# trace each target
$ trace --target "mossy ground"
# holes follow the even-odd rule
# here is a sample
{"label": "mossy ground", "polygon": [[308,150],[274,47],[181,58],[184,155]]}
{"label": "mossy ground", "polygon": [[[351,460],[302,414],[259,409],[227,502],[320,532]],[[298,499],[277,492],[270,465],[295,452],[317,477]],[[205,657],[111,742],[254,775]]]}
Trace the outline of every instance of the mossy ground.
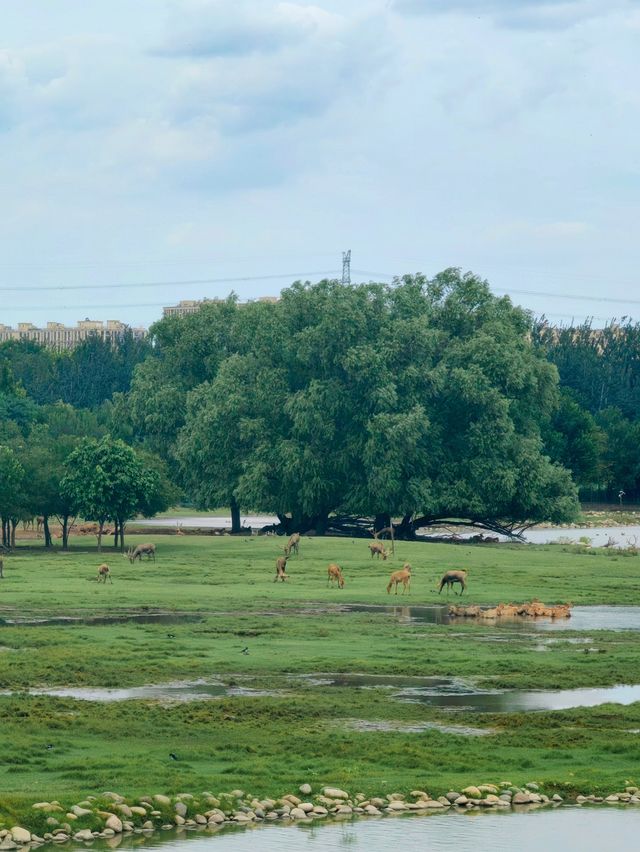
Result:
{"label": "mossy ground", "polygon": [[[365,540],[303,539],[300,557],[290,559],[288,583],[273,583],[275,562],[284,541],[280,538],[157,537],[158,561],[133,565],[108,549],[98,555],[91,539],[75,539],[69,554],[23,546],[5,560],[5,579],[0,582],[0,618],[112,615],[160,610],[200,615],[198,622],[0,626],[0,688],[16,691],[29,687],[77,685],[120,687],[205,677],[282,691],[275,695],[236,697],[167,706],[143,701],[96,703],[25,694],[0,696],[0,820],[18,819],[38,799],[58,799],[69,804],[110,788],[127,795],[242,788],[260,796],[284,793],[304,781],[336,784],[367,793],[423,788],[435,793],[470,783],[509,780],[516,784],[536,780],[561,791],[610,791],[635,780],[640,753],[640,704],[546,713],[494,715],[447,711],[398,701],[383,690],[316,686],[294,675],[336,671],[468,677],[505,688],[563,688],[640,682],[637,633],[590,632],[599,654],[584,654],[584,646],[558,640],[539,653],[530,631],[512,631],[478,624],[426,625],[379,614],[341,612],[336,605],[350,603],[415,605],[445,601],[437,592],[437,580],[446,568],[469,568],[468,602],[486,604],[539,598],[549,603],[640,605],[640,559],[603,550],[586,553],[559,547],[433,545],[398,543],[396,557],[385,563],[370,559]],[[356,731],[344,723],[350,720],[435,721],[495,729],[495,735],[475,738],[429,730],[417,733]],[[386,595],[387,577],[407,559],[415,567],[411,597]],[[343,591],[325,585],[328,561],[342,564],[347,583]],[[103,586],[93,579],[100,561],[109,562],[115,582]],[[554,640],[572,638],[569,620],[566,633],[554,633]]]}

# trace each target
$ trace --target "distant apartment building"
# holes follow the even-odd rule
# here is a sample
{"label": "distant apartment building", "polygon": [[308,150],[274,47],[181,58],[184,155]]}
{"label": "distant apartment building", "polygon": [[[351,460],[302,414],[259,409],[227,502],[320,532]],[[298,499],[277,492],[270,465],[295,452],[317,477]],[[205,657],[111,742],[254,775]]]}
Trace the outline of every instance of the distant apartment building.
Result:
{"label": "distant apartment building", "polygon": [[146,335],[146,330],[140,327],[132,328],[126,324],[119,321],[109,320],[105,323],[86,318],[73,327],[55,322],[47,322],[46,327],[40,328],[30,323],[20,323],[14,328],[0,323],[0,342],[11,340],[30,340],[48,348],[59,350],[71,349],[92,335],[97,335],[103,339],[115,342],[121,339],[128,331],[138,340]]}
{"label": "distant apartment building", "polygon": [[[191,300],[181,300],[177,305],[169,306],[163,308],[163,317],[181,316],[180,317],[195,313],[204,305],[209,304],[221,303],[226,300],[213,298],[215,299]],[[257,301],[265,303],[274,303],[278,302],[278,298],[274,296],[265,296],[257,298]],[[246,302],[239,304],[248,304]]]}

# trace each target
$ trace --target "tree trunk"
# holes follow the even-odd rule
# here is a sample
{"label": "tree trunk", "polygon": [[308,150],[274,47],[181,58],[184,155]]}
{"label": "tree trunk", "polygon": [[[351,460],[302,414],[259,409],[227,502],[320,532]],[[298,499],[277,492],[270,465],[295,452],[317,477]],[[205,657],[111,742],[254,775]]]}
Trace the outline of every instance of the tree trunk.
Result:
{"label": "tree trunk", "polygon": [[374,521],[374,530],[376,533],[384,529],[389,527],[391,524],[391,516],[387,513],[380,513],[376,515]]}
{"label": "tree trunk", "polygon": [[69,516],[65,514],[62,517],[62,549],[66,552],[68,549],[69,525],[68,526]]}
{"label": "tree trunk", "polygon": [[125,521],[121,518],[118,522],[120,543],[120,552],[124,554],[125,546],[125,541],[124,537],[125,527]]}
{"label": "tree trunk", "polygon": [[119,537],[120,534],[119,521],[116,519],[114,523],[114,538],[113,545],[115,551],[118,547]]}
{"label": "tree trunk", "polygon": [[102,547],[102,539],[104,522],[101,520],[99,523],[99,528],[97,538],[98,551],[100,554]]}
{"label": "tree trunk", "polygon": [[52,540],[51,533],[49,527],[49,516],[45,514],[43,522],[44,540],[44,544],[45,548],[52,548]]}
{"label": "tree trunk", "polygon": [[239,505],[236,500],[232,497],[230,502],[231,518],[231,534],[239,534],[241,530],[241,524],[240,509]]}
{"label": "tree trunk", "polygon": [[10,547],[13,549],[15,548],[15,539],[16,529],[18,525],[20,519],[11,519]]}

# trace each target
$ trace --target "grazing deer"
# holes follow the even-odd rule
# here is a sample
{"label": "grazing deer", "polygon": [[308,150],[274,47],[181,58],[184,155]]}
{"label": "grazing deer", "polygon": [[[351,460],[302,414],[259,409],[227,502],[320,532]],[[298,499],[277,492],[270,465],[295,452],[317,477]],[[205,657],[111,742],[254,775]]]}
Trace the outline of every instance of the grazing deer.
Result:
{"label": "grazing deer", "polygon": [[109,582],[113,582],[109,567],[105,562],[98,567],[98,574],[97,579],[98,583],[103,582],[106,584],[108,578]]}
{"label": "grazing deer", "polygon": [[397,595],[398,591],[398,587],[401,582],[403,585],[403,595],[408,590],[410,594],[411,572],[411,566],[409,563],[405,563],[402,570],[392,573],[387,588],[387,593],[390,594],[392,586],[395,584],[395,594]]}
{"label": "grazing deer", "polygon": [[446,572],[443,576],[440,583],[439,592],[440,593],[446,584],[448,594],[450,587],[452,590],[455,583],[459,583],[461,587],[460,596],[466,588],[467,570],[452,570]]}
{"label": "grazing deer", "polygon": [[382,542],[377,540],[368,545],[371,553],[371,559],[375,556],[382,557],[383,561],[386,561],[388,554]]}
{"label": "grazing deer", "polygon": [[280,557],[276,560],[276,574],[274,580],[276,583],[279,578],[283,582],[288,579],[288,575],[286,573],[286,566],[287,560],[291,557],[288,555]]}
{"label": "grazing deer", "polygon": [[130,562],[134,563],[136,559],[142,560],[142,556],[146,555],[148,560],[152,558],[155,563],[156,546],[152,543],[139,544],[135,549],[130,548],[127,552],[127,556]]}
{"label": "grazing deer", "polygon": [[340,566],[332,562],[328,567],[328,579],[327,583],[332,585],[336,580],[339,588],[343,590],[345,583]]}
{"label": "grazing deer", "polygon": [[284,549],[285,554],[288,558],[294,550],[297,556],[299,554],[300,534],[298,533],[293,533],[289,539]]}

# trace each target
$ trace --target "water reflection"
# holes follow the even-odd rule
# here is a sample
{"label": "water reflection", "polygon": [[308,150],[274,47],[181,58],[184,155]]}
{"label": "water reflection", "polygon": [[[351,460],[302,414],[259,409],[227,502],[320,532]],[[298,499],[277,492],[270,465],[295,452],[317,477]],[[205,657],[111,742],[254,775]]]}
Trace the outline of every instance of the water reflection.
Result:
{"label": "water reflection", "polygon": [[253,829],[225,829],[213,832],[168,832],[146,837],[139,835],[109,842],[97,841],[92,844],[92,849],[155,847],[162,846],[165,852],[259,852],[298,852],[303,848],[339,852],[347,848],[369,852],[384,852],[395,847],[411,850],[427,849],[431,852],[463,852],[470,850],[500,852],[538,852],[542,849],[570,852],[601,852],[606,849],[635,848],[640,827],[640,811],[627,808],[594,808],[562,807],[554,809],[529,810],[525,813],[475,811],[463,814],[448,813],[425,816],[368,819],[283,825],[264,825]]}

